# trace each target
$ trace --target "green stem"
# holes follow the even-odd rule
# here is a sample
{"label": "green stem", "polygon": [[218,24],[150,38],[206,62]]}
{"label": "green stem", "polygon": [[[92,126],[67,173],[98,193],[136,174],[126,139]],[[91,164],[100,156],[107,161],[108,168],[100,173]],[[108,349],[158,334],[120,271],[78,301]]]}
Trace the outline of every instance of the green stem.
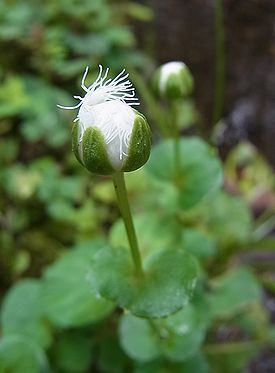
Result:
{"label": "green stem", "polygon": [[130,209],[127,193],[124,176],[124,172],[117,172],[113,174],[113,182],[115,190],[117,197],[118,203],[124,223],[130,247],[133,260],[138,274],[143,274],[141,257],[140,253],[136,234]]}
{"label": "green stem", "polygon": [[212,119],[214,127],[222,115],[224,100],[225,73],[225,38],[224,31],[223,8],[223,0],[215,0],[215,28],[216,38],[215,61],[215,85],[214,100],[213,115]]}
{"label": "green stem", "polygon": [[170,129],[171,127],[171,134],[174,139],[174,155],[175,175],[175,180],[176,184],[178,183],[180,176],[181,172],[180,167],[181,169],[181,159],[180,138],[180,130],[178,126],[177,115],[177,108],[176,103],[177,102],[174,101],[170,102],[171,118]]}

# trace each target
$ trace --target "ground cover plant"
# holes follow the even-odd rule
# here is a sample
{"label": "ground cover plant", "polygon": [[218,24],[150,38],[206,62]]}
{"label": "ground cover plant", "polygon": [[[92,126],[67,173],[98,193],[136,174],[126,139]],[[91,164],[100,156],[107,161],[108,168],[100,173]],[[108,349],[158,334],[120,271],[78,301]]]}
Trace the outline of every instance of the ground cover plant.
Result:
{"label": "ground cover plant", "polygon": [[[1,142],[0,152],[1,216],[0,253],[1,299],[0,372],[28,373],[37,372],[185,372],[243,372],[262,351],[274,348],[275,332],[267,306],[266,292],[274,293],[274,270],[272,262],[257,260],[257,255],[270,255],[274,249],[274,239],[271,235],[274,223],[274,207],[256,207],[260,199],[274,192],[274,175],[267,164],[249,143],[240,144],[223,163],[214,145],[215,129],[212,142],[200,137],[199,117],[192,97],[195,81],[185,63],[172,61],[155,69],[147,81],[139,68],[147,58],[133,49],[133,35],[124,23],[124,15],[118,5],[101,1],[83,3],[82,8],[66,7],[60,2],[47,1],[43,13],[45,19],[37,19],[38,7],[36,1],[31,8],[16,0],[10,8],[4,2],[0,7],[3,22],[0,30],[1,44],[7,48],[16,47],[19,55],[28,52],[29,60],[24,60],[29,71],[23,65],[11,70],[14,51],[1,55],[2,83],[0,88]],[[147,8],[129,3],[128,15],[146,20],[151,14]],[[37,26],[40,31],[37,49],[31,50],[22,36],[37,37]],[[67,34],[67,22],[82,25],[81,38],[77,31]],[[94,39],[88,41],[92,50],[83,49],[83,34],[89,37],[92,26]],[[121,69],[123,54],[129,62],[130,77]],[[87,20],[87,8],[93,16],[93,27]],[[62,107],[76,106],[75,112],[58,108],[57,104]],[[14,14],[19,14],[20,22],[10,21]],[[142,106],[132,106],[137,103],[135,86]],[[89,112],[88,122],[80,110]],[[113,20],[115,15],[119,15],[115,28]],[[78,102],[70,97],[77,93]],[[91,115],[96,124],[90,125]]]}

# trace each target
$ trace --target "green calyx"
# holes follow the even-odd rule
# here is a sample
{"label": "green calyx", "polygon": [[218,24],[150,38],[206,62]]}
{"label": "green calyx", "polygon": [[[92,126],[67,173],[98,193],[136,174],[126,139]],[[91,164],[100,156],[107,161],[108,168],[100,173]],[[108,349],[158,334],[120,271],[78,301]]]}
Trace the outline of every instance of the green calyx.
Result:
{"label": "green calyx", "polygon": [[109,175],[114,173],[115,171],[111,165],[108,157],[105,143],[104,138],[99,129],[95,127],[91,127],[86,129],[81,143],[79,143],[79,125],[80,124],[76,123],[73,128],[72,139],[73,150],[75,155],[79,162],[91,172],[96,174],[105,175]]}
{"label": "green calyx", "polygon": [[151,131],[146,119],[142,114],[135,110],[136,114],[129,146],[128,156],[124,165],[121,171],[127,172],[136,170],[142,166],[146,163],[150,155],[151,147]]}
{"label": "green calyx", "polygon": [[[128,149],[128,154],[121,163],[120,167],[114,167],[108,153],[108,146],[100,129],[95,126],[90,127],[85,130],[81,143],[79,140],[80,136],[80,126],[79,122],[74,124],[72,132],[72,149],[78,161],[92,173],[103,175],[110,175],[118,171],[127,172],[136,170],[146,163],[149,157],[151,149],[151,132],[145,117],[140,113],[135,110],[135,117]],[[120,151],[118,144],[117,151]]]}
{"label": "green calyx", "polygon": [[79,140],[79,125],[78,123],[74,123],[72,130],[72,149],[78,161],[84,166],[84,164],[82,160],[82,158],[79,152],[80,147]]}
{"label": "green calyx", "polygon": [[192,94],[194,85],[193,78],[188,68],[186,67],[185,66],[182,70],[177,73],[171,75],[167,81],[164,94],[167,98],[172,99],[183,98],[188,96]]}

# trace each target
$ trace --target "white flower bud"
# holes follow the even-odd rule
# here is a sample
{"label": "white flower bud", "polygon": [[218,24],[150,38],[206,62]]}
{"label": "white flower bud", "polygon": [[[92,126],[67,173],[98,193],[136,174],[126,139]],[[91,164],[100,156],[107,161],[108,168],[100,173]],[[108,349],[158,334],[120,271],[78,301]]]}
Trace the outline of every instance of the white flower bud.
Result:
{"label": "white flower bud", "polygon": [[115,79],[107,79],[109,68],[104,73],[101,65],[99,75],[92,85],[88,87],[85,86],[85,79],[88,72],[88,68],[86,68],[82,81],[82,87],[86,93],[85,97],[73,96],[81,101],[79,104],[73,107],[66,107],[58,105],[60,108],[69,109],[80,108],[73,129],[73,150],[78,160],[91,172],[101,174],[111,174],[117,171],[132,171],[142,166],[149,158],[151,146],[151,131],[144,116],[130,106],[135,105],[139,105],[131,82],[127,80],[128,76],[124,69]]}
{"label": "white flower bud", "polygon": [[157,70],[154,77],[154,83],[155,89],[160,96],[170,99],[174,99],[186,97],[192,93],[194,84],[192,75],[188,68],[183,62],[179,61],[171,61],[160,66]]}

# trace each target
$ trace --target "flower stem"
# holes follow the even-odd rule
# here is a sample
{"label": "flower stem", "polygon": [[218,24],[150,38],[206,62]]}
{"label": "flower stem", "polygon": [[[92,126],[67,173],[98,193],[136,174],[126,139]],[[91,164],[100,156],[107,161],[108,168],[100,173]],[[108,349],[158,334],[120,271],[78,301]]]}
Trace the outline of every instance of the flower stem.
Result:
{"label": "flower stem", "polygon": [[143,274],[141,257],[140,253],[136,234],[130,209],[127,193],[124,176],[124,172],[117,172],[113,174],[113,182],[120,210],[124,223],[130,247],[133,260],[138,274],[140,275]]}
{"label": "flower stem", "polygon": [[176,102],[171,102],[170,106],[171,114],[171,125],[170,123],[171,129],[171,133],[174,139],[174,158],[175,176],[175,180],[176,184],[179,182],[181,173],[181,159],[180,138],[180,130],[178,125],[177,110]]}

